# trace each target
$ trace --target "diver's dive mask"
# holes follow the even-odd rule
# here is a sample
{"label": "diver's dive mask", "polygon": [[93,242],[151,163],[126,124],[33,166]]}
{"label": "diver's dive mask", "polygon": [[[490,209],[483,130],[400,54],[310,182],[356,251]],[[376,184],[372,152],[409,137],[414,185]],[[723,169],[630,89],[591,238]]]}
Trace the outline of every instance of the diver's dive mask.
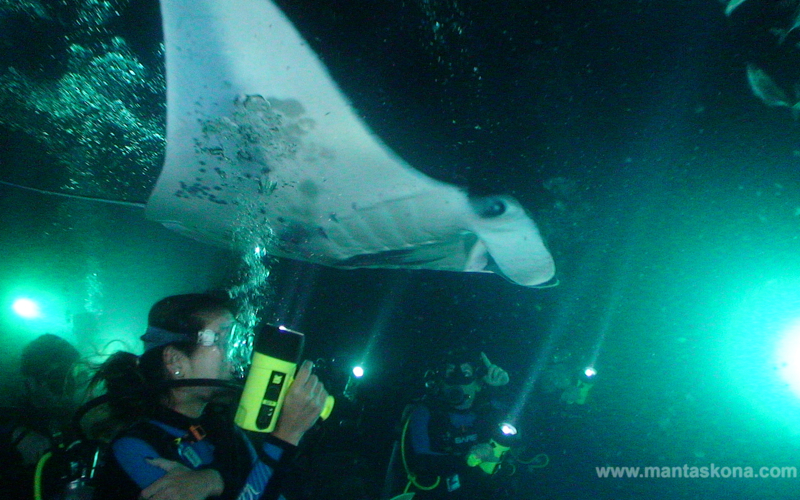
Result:
{"label": "diver's dive mask", "polygon": [[239,322],[233,321],[227,329],[221,333],[211,329],[205,329],[198,332],[197,343],[206,347],[210,347],[216,344],[225,354],[227,363],[230,365],[234,378],[239,379],[243,379],[251,361],[253,345],[253,334]]}
{"label": "diver's dive mask", "polygon": [[[238,322],[233,322],[224,343],[219,347],[225,351],[226,359],[230,366],[235,379],[244,379],[252,360],[253,347],[254,341],[254,333],[244,325]],[[203,330],[198,335],[198,343],[202,343],[201,341]]]}
{"label": "diver's dive mask", "polygon": [[475,381],[477,377],[475,374],[465,374],[463,371],[456,370],[451,373],[446,374],[442,380],[444,384],[452,386],[457,386],[468,385]]}
{"label": "diver's dive mask", "polygon": [[462,363],[458,365],[449,364],[443,372],[441,380],[442,386],[440,396],[447,405],[456,407],[463,405],[475,397],[480,388],[476,382],[478,378],[477,370],[474,370],[471,363]]}
{"label": "diver's dive mask", "polygon": [[[210,329],[205,329],[198,331],[196,339],[197,344],[206,347],[217,345],[225,354],[226,360],[230,366],[235,379],[244,379],[252,358],[254,334],[251,330],[241,323],[234,321],[221,332]],[[150,326],[141,338],[144,342],[146,350],[177,342],[187,342],[190,338],[187,334],[177,333],[156,327]]]}

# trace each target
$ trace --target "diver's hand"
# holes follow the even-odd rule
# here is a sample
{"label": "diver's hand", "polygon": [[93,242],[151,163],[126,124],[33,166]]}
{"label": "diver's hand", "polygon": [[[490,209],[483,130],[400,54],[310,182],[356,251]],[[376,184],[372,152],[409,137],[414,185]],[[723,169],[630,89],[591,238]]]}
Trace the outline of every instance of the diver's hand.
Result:
{"label": "diver's hand", "polygon": [[191,470],[180,463],[162,458],[146,459],[149,464],[164,469],[168,473],[140,492],[140,498],[146,500],[204,500],[212,496],[221,495],[224,489],[224,483],[219,472],[213,469]]}
{"label": "diver's hand", "polygon": [[560,400],[567,404],[574,404],[579,400],[580,396],[580,389],[572,385],[563,391]]}
{"label": "diver's hand", "polygon": [[293,445],[297,445],[305,432],[314,425],[323,410],[328,393],[316,375],[312,374],[313,362],[305,360],[299,370],[286,395],[276,428],[272,435]]}
{"label": "diver's hand", "polygon": [[470,448],[470,455],[474,456],[482,462],[489,462],[498,461],[497,457],[494,454],[494,450],[492,446],[488,443],[481,443],[474,446]]}
{"label": "diver's hand", "polygon": [[483,378],[483,380],[487,385],[496,387],[505,385],[509,383],[510,378],[507,372],[498,366],[491,363],[491,362],[485,353],[481,352],[481,358],[484,363],[488,373]]}

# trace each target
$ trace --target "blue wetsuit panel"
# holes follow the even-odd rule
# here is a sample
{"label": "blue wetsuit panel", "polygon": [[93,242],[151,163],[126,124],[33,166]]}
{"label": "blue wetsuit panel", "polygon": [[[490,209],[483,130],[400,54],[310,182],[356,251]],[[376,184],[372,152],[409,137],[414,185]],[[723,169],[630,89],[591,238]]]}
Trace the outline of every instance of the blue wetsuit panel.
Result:
{"label": "blue wetsuit panel", "polygon": [[151,446],[141,439],[129,437],[124,437],[115,441],[112,448],[117,461],[123,469],[142,490],[157,480],[166,475],[166,471],[160,468],[149,464],[145,459],[160,457],[159,453]]}

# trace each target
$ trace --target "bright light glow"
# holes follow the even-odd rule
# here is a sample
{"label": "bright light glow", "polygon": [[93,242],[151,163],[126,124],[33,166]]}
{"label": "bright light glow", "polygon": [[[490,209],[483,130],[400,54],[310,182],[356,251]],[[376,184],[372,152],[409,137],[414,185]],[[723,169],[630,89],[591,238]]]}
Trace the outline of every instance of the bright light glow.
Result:
{"label": "bright light glow", "polygon": [[41,312],[39,304],[28,298],[20,298],[15,300],[12,307],[16,314],[26,319],[35,319],[41,317]]}
{"label": "bright light glow", "polygon": [[787,329],[783,338],[778,344],[776,355],[777,368],[781,376],[795,394],[800,397],[800,319]]}
{"label": "bright light glow", "polygon": [[589,378],[593,377],[597,373],[595,369],[592,367],[587,367],[584,372],[585,376]]}
{"label": "bright light glow", "polygon": [[359,378],[363,376],[364,375],[364,371],[362,367],[360,366],[355,366],[352,371],[353,375],[357,378]]}
{"label": "bright light glow", "polygon": [[501,432],[505,435],[508,436],[512,436],[517,434],[517,430],[516,427],[509,423],[504,423],[500,425]]}

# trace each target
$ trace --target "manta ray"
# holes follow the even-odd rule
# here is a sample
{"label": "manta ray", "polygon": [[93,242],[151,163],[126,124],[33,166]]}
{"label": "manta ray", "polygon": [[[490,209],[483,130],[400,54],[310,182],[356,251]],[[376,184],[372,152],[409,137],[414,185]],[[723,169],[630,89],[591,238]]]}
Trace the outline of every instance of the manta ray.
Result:
{"label": "manta ray", "polygon": [[340,268],[392,268],[494,273],[522,286],[537,287],[554,279],[555,265],[535,223],[517,200],[510,196],[471,196],[465,189],[430,178],[403,160],[367,127],[322,63],[287,16],[270,0],[162,0],[160,5],[164,37],[166,76],[166,150],[163,166],[145,204],[146,217],[194,239],[220,246],[244,245],[263,253]]}

